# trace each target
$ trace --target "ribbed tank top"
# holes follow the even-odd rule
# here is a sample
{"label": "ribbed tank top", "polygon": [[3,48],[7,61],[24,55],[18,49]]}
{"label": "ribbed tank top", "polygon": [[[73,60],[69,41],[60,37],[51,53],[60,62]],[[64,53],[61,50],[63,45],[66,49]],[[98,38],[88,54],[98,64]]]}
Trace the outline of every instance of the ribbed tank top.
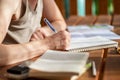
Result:
{"label": "ribbed tank top", "polygon": [[42,0],[38,0],[37,6],[36,7],[34,11],[32,10],[31,10],[28,0],[24,0],[24,4],[26,7],[24,15],[18,20],[11,21],[8,31],[8,32],[3,42],[3,43],[7,44],[22,43],[29,42],[29,41],[31,37],[31,36],[36,29],[37,27],[41,27],[40,23],[42,15],[43,6],[43,2]]}

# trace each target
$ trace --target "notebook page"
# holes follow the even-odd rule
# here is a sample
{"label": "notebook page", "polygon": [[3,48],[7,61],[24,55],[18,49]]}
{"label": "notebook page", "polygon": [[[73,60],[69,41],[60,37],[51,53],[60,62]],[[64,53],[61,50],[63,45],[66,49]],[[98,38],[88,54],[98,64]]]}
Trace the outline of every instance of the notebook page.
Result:
{"label": "notebook page", "polygon": [[[88,38],[84,38],[80,40],[79,38],[77,41],[73,40],[75,41],[71,41],[70,47],[66,50],[75,50],[79,49],[80,51],[84,51],[97,49],[106,48],[113,47],[117,47],[118,45],[118,43],[114,41],[101,37],[92,37]],[[85,50],[82,50],[83,49]]]}
{"label": "notebook page", "polygon": [[112,29],[113,31],[113,26],[104,24],[100,25],[96,25],[90,26],[86,25],[72,26],[68,26],[68,31],[70,31],[71,38],[86,38],[90,37],[99,36],[114,40],[116,39],[120,39],[120,36],[117,34],[111,31]]}
{"label": "notebook page", "polygon": [[78,53],[68,52],[56,51],[52,51],[48,50],[45,54],[42,55],[44,56],[42,56],[33,63],[30,65],[30,68],[42,71],[49,72],[72,72],[79,73],[81,70],[85,65],[89,55],[89,53],[85,52]]}

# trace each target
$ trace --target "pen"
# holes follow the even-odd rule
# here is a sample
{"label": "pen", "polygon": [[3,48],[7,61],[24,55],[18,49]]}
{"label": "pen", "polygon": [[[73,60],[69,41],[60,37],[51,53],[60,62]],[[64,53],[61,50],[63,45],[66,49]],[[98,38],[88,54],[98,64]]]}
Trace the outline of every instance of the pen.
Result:
{"label": "pen", "polygon": [[50,22],[45,18],[44,17],[44,22],[48,25],[50,29],[56,33],[57,33],[57,32]]}
{"label": "pen", "polygon": [[96,68],[95,63],[96,62],[92,61],[92,68],[93,76],[96,76]]}

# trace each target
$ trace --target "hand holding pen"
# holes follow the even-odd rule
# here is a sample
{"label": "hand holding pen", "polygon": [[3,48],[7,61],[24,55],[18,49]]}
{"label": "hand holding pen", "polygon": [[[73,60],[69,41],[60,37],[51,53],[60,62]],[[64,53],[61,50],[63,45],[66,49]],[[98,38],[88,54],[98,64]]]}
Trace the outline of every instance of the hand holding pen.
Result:
{"label": "hand holding pen", "polygon": [[[34,33],[32,35],[30,39],[30,41],[38,40],[43,39],[48,35],[48,33],[44,33],[47,31],[43,28],[38,27]],[[57,33],[57,32],[49,21],[45,18],[44,21],[53,32]]]}
{"label": "hand holding pen", "polygon": [[49,40],[54,43],[51,47],[51,49],[53,45],[55,47],[55,49],[62,50],[66,50],[68,48],[70,41],[70,34],[66,31],[64,30],[57,32],[51,23],[45,18],[44,17],[44,21],[52,31],[56,33],[57,34],[55,34],[51,36],[52,38],[52,40]]}

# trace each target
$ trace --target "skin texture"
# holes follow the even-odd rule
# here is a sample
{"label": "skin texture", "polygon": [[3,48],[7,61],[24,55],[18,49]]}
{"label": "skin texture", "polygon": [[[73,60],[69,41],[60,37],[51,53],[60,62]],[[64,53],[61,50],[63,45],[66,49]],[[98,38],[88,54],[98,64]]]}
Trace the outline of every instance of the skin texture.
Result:
{"label": "skin texture", "polygon": [[[66,30],[66,25],[64,20],[59,10],[54,1],[55,0],[43,0],[43,17],[46,17],[52,24],[58,32],[55,35],[54,32],[50,30],[48,26],[45,26],[41,28],[37,28],[36,30],[31,37],[30,41],[26,43],[18,44],[8,44],[10,45],[2,44],[2,43],[8,30],[10,23],[13,20],[17,20],[24,15],[24,9],[21,9],[21,4],[23,0],[0,0],[0,66],[8,65],[11,64],[22,61],[33,58],[34,57],[39,56],[46,52],[46,50],[52,49],[53,50],[57,49],[58,50],[64,50],[69,46],[70,40],[70,36],[68,32],[64,30]],[[35,9],[37,2],[36,0],[28,0],[30,5],[30,7],[33,11]]]}

